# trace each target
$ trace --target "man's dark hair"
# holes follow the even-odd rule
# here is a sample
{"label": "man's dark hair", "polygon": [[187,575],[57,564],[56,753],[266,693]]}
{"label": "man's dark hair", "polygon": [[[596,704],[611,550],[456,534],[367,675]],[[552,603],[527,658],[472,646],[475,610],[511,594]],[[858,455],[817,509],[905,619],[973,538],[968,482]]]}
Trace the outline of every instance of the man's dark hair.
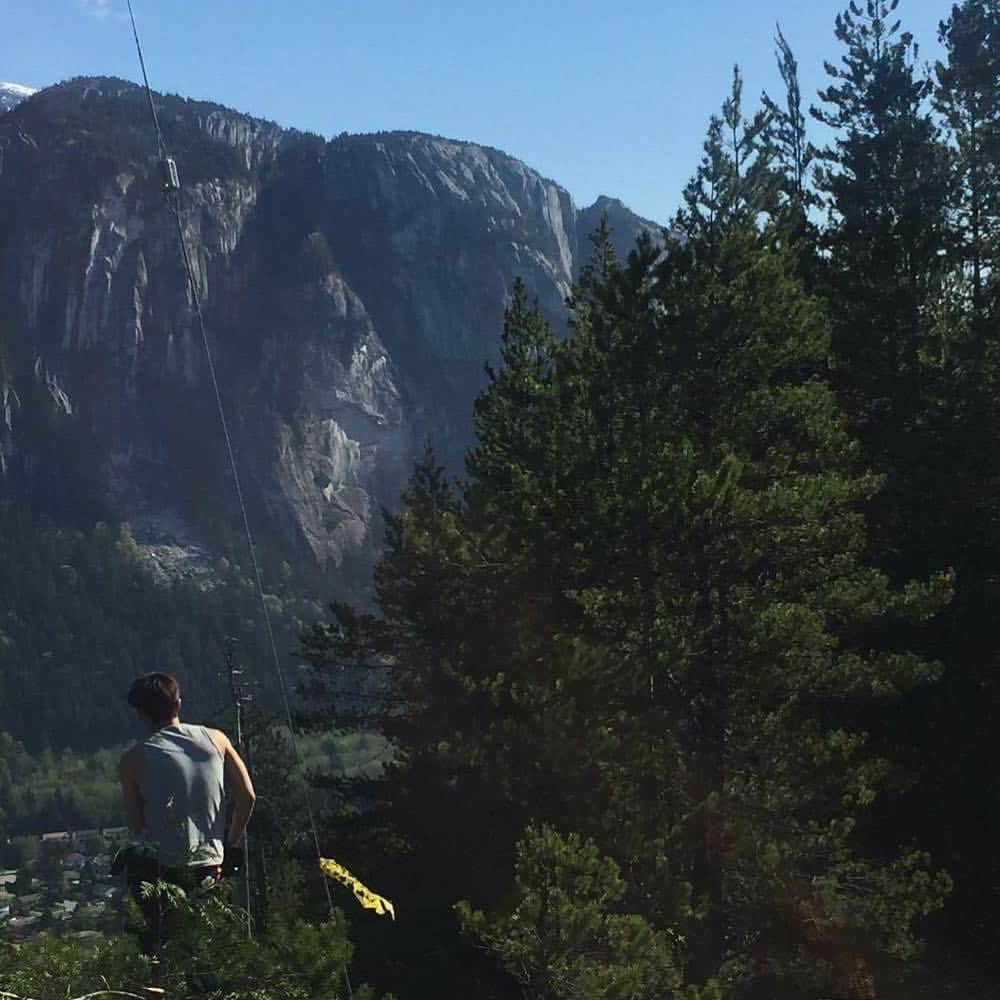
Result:
{"label": "man's dark hair", "polygon": [[128,704],[143,712],[155,725],[165,725],[177,714],[180,700],[180,687],[175,677],[165,673],[155,672],[136,678],[131,684],[128,695]]}

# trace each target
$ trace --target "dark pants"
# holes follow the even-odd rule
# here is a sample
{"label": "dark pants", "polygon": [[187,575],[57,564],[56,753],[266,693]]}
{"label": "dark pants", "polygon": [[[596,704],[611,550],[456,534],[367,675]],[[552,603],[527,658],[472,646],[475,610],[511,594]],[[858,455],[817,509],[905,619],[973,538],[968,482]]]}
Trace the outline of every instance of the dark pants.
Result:
{"label": "dark pants", "polygon": [[[166,882],[189,891],[199,887],[211,888],[222,878],[222,867],[217,865],[180,868],[161,867],[157,859],[131,852],[125,862],[130,893],[141,911],[145,926],[139,934],[139,944],[143,953],[150,956],[157,956],[166,939],[170,921],[170,905],[165,893],[155,890],[156,882]],[[155,887],[149,894],[142,892],[142,883],[149,883]]]}

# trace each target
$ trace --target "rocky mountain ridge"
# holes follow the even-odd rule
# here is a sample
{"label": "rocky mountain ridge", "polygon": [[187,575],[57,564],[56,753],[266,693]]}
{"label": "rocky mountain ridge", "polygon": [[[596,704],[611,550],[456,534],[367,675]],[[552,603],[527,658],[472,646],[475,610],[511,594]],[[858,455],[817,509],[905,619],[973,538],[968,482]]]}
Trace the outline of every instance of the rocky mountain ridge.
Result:
{"label": "rocky mountain ridge", "polygon": [[[454,464],[471,439],[470,413],[485,362],[497,354],[504,304],[519,275],[557,325],[564,321],[563,301],[590,248],[586,236],[606,211],[623,253],[647,223],[610,198],[581,211],[559,185],[498,150],[414,132],[338,136],[329,142],[208,103],[157,95],[158,114],[184,182],[182,215],[254,523],[272,564],[286,560],[333,579],[362,578],[380,539],[379,510],[393,503],[426,437]],[[105,517],[129,519],[149,546],[175,544],[215,556],[237,549],[232,493],[199,336],[179,256],[174,220],[162,197],[144,95],[133,83],[90,77],[49,88],[0,118],[0,146],[6,149],[0,194],[0,474],[34,503],[97,510]],[[169,539],[155,526],[173,525]]]}

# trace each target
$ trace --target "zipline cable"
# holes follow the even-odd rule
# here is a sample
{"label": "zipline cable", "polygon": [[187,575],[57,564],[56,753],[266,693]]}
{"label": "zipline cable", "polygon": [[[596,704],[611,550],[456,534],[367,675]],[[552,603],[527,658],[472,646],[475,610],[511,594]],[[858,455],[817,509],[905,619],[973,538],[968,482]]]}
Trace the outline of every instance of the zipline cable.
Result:
{"label": "zipline cable", "polygon": [[[168,204],[175,219],[184,267],[204,350],[241,516],[273,663],[278,679],[286,720],[297,768],[301,777],[307,782],[304,762],[299,747],[287,686],[282,668],[263,586],[262,575],[238,470],[233,444],[203,313],[201,298],[182,220],[179,184],[167,191]],[[161,161],[167,162],[167,151],[155,107],[131,0],[126,0]],[[322,856],[315,816],[307,789],[306,806],[311,835],[318,863]],[[335,910],[328,879],[324,877],[322,881],[331,919]],[[345,977],[349,994],[353,993],[345,965]]]}
{"label": "zipline cable", "polygon": [[157,140],[160,159],[164,159],[166,155],[165,145],[150,87],[143,53],[132,6],[131,0],[127,0],[132,30],[144,83],[147,98]]}

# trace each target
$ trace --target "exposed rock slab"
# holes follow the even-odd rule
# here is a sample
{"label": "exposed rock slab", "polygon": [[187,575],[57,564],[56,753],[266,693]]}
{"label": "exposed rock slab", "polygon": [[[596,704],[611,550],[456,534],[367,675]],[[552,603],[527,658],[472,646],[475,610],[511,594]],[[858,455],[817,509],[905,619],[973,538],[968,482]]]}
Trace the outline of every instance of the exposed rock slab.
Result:
{"label": "exposed rock slab", "polygon": [[[580,212],[560,186],[498,150],[411,132],[320,139],[202,102],[159,97],[159,114],[185,183],[182,218],[253,522],[262,536],[265,554],[330,573],[356,572],[378,549],[380,508],[393,505],[422,441],[428,434],[452,460],[470,443],[469,415],[486,360],[496,358],[503,310],[516,276],[522,277],[556,324],[602,210],[632,239],[643,222],[615,201]],[[65,447],[85,448],[88,483],[67,483],[99,494],[111,514],[149,526],[149,510],[172,510],[184,530],[139,539],[154,572],[164,579],[195,577],[236,545],[232,485],[192,298],[181,267],[174,220],[162,198],[140,90],[127,82],[96,77],[53,87],[0,118],[0,143],[7,151],[0,198],[0,474],[31,478],[36,435],[65,435]]]}

